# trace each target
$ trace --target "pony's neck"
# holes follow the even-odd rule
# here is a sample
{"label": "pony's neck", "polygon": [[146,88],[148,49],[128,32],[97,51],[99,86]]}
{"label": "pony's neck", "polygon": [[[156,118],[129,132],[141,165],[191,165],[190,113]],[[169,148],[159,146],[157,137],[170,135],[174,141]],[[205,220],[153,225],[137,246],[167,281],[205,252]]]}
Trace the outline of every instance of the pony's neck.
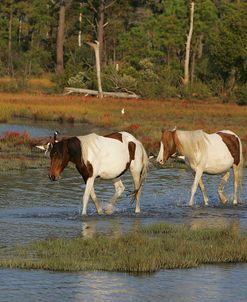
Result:
{"label": "pony's neck", "polygon": [[191,160],[195,159],[196,153],[201,151],[206,148],[206,144],[204,134],[202,130],[190,131],[183,131],[179,130],[178,132],[177,130],[177,136],[178,140],[177,147],[180,154]]}
{"label": "pony's neck", "polygon": [[69,160],[70,161],[76,165],[80,164],[82,160],[82,151],[81,144],[78,138],[77,137],[73,137],[68,139],[67,140],[67,148],[68,152]]}
{"label": "pony's neck", "polygon": [[181,155],[185,155],[184,153],[184,149],[182,143],[181,145],[181,140],[179,136],[179,133],[177,133],[182,131],[174,130],[176,131],[172,132],[173,136],[173,141],[176,149],[176,153],[177,152]]}

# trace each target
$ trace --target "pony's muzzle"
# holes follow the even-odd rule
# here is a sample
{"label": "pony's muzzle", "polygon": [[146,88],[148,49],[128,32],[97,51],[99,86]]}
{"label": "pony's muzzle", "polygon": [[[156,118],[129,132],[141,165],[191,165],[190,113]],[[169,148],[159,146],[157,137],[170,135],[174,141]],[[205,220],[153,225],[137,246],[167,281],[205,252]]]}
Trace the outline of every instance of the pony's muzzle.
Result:
{"label": "pony's muzzle", "polygon": [[158,162],[158,163],[162,165],[164,164],[164,160],[162,159],[156,161]]}

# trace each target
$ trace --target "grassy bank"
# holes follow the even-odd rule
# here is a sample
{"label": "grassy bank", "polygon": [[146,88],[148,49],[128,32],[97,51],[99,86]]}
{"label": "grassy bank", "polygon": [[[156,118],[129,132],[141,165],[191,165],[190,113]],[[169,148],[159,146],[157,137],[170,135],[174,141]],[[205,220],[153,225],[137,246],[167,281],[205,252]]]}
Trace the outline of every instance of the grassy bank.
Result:
{"label": "grassy bank", "polygon": [[240,236],[236,230],[231,228],[211,229],[202,229],[192,230],[189,226],[177,225],[158,224],[146,227],[142,230],[110,238],[106,235],[98,235],[89,239],[84,238],[64,239],[50,239],[43,241],[38,241],[26,246],[20,247],[7,257],[1,254],[0,266],[5,267],[31,269],[42,269],[64,271],[101,270],[110,271],[133,272],[153,272],[163,269],[186,268],[196,267],[202,264],[231,263],[247,262],[247,234]]}

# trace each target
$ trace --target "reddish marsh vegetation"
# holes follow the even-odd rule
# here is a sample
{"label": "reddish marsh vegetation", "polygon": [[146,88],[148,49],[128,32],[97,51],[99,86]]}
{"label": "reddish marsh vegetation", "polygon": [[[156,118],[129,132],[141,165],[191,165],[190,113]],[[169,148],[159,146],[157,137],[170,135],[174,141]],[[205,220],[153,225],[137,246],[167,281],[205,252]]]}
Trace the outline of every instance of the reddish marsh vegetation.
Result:
{"label": "reddish marsh vegetation", "polygon": [[6,132],[1,136],[0,137],[0,141],[3,143],[8,143],[14,146],[21,145],[31,145],[31,139],[28,133],[24,132],[25,133],[13,132]]}
{"label": "reddish marsh vegetation", "polygon": [[[131,100],[107,98],[101,100],[92,97],[76,96],[59,96],[39,94],[34,95],[23,93],[18,94],[8,93],[2,93],[0,96],[0,121],[8,122],[18,117],[23,117],[36,120],[50,120],[67,123],[90,122],[107,128],[110,127],[119,130],[126,130],[137,136],[144,144],[148,151],[157,153],[157,144],[160,138],[160,128],[172,128],[176,126],[181,129],[189,130],[198,129],[203,129],[208,132],[215,132],[222,129],[230,129],[238,134],[243,140],[245,157],[247,153],[247,107],[237,105],[232,103],[224,104],[216,100],[205,101],[171,100]],[[123,107],[125,113],[121,114]]]}

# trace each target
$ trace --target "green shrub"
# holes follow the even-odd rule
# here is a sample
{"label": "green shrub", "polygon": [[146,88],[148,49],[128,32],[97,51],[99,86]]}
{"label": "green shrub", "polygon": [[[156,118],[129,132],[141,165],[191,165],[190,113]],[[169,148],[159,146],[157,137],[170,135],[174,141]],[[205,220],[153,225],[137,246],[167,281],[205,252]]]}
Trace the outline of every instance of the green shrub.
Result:
{"label": "green shrub", "polygon": [[247,83],[245,83],[245,84],[241,86],[237,89],[235,90],[236,102],[239,105],[247,105]]}
{"label": "green shrub", "polygon": [[209,87],[205,84],[201,82],[195,82],[191,88],[191,93],[192,97],[207,98],[211,96],[212,96],[212,92]]}
{"label": "green shrub", "polygon": [[70,87],[79,88],[88,88],[88,82],[90,82],[90,79],[86,73],[86,72],[81,71],[76,74],[76,75],[69,78],[68,80],[68,84]]}

